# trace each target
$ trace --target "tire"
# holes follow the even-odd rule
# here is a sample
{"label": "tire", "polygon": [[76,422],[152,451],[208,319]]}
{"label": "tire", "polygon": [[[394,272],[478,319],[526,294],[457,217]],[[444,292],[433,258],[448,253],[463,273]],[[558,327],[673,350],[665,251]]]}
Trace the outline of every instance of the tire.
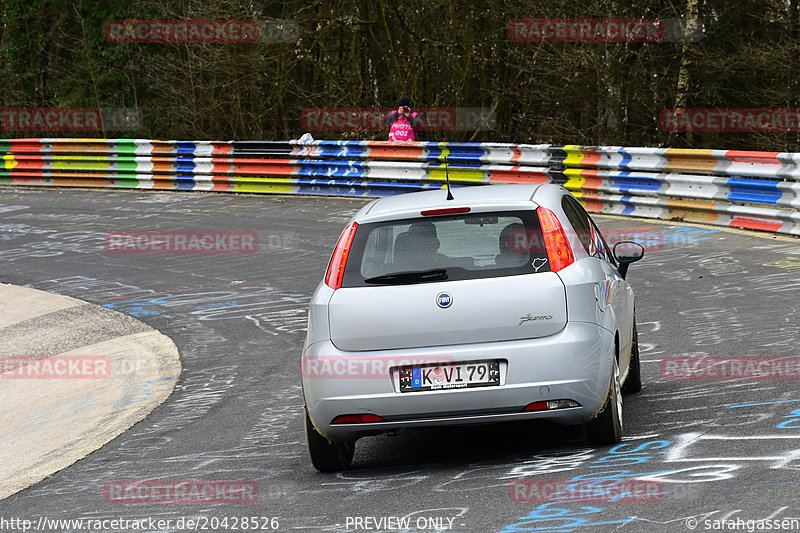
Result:
{"label": "tire", "polygon": [[354,456],[355,446],[355,442],[332,442],[319,433],[313,425],[306,409],[305,411],[305,431],[308,451],[313,467],[321,472],[335,472],[347,469],[351,464]]}
{"label": "tire", "polygon": [[641,374],[640,359],[638,341],[638,335],[635,323],[635,316],[634,321],[632,340],[631,354],[628,372],[628,376],[622,388],[623,393],[634,393],[639,392],[642,388]]}
{"label": "tire", "polygon": [[619,368],[615,357],[614,359],[612,377],[604,406],[595,418],[585,423],[583,427],[585,439],[590,445],[612,445],[620,442],[622,435],[622,397],[619,382]]}

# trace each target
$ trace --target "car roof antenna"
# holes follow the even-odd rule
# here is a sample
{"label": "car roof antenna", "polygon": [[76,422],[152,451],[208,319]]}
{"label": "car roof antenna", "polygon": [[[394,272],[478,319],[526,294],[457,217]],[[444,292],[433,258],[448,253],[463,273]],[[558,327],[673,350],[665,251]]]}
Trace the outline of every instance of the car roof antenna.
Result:
{"label": "car roof antenna", "polygon": [[446,200],[454,200],[454,198],[451,192],[450,188],[449,175],[447,161],[447,157],[445,154],[444,158],[446,175],[446,181],[447,195]]}

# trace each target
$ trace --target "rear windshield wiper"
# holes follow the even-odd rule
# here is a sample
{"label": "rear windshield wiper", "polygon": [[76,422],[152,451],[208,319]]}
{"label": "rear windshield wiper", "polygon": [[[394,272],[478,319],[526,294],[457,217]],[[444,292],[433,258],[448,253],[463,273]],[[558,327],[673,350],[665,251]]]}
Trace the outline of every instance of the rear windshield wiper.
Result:
{"label": "rear windshield wiper", "polygon": [[445,280],[448,278],[447,269],[443,268],[437,268],[428,270],[416,271],[405,271],[385,274],[365,279],[365,283],[396,283],[400,284],[413,282]]}

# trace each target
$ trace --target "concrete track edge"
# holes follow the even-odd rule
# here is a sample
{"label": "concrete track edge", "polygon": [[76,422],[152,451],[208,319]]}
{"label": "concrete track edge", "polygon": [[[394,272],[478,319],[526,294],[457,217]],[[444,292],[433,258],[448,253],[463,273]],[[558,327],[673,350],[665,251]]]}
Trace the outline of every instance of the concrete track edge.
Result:
{"label": "concrete track edge", "polygon": [[130,316],[79,300],[24,287],[0,284],[0,438],[0,500],[15,493],[74,463],[107,443],[146,417],[172,393],[181,372],[179,352],[171,339]]}

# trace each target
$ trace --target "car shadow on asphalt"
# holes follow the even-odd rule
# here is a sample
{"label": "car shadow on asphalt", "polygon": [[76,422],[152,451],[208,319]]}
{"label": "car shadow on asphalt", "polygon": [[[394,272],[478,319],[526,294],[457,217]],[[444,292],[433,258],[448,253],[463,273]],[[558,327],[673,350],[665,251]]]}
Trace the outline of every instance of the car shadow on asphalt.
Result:
{"label": "car shadow on asphalt", "polygon": [[585,447],[581,426],[568,427],[545,421],[523,421],[480,425],[409,429],[395,436],[382,435],[362,438],[358,441],[352,469],[421,466],[427,467],[460,465],[485,462],[501,462],[519,461],[543,452],[566,452]]}

